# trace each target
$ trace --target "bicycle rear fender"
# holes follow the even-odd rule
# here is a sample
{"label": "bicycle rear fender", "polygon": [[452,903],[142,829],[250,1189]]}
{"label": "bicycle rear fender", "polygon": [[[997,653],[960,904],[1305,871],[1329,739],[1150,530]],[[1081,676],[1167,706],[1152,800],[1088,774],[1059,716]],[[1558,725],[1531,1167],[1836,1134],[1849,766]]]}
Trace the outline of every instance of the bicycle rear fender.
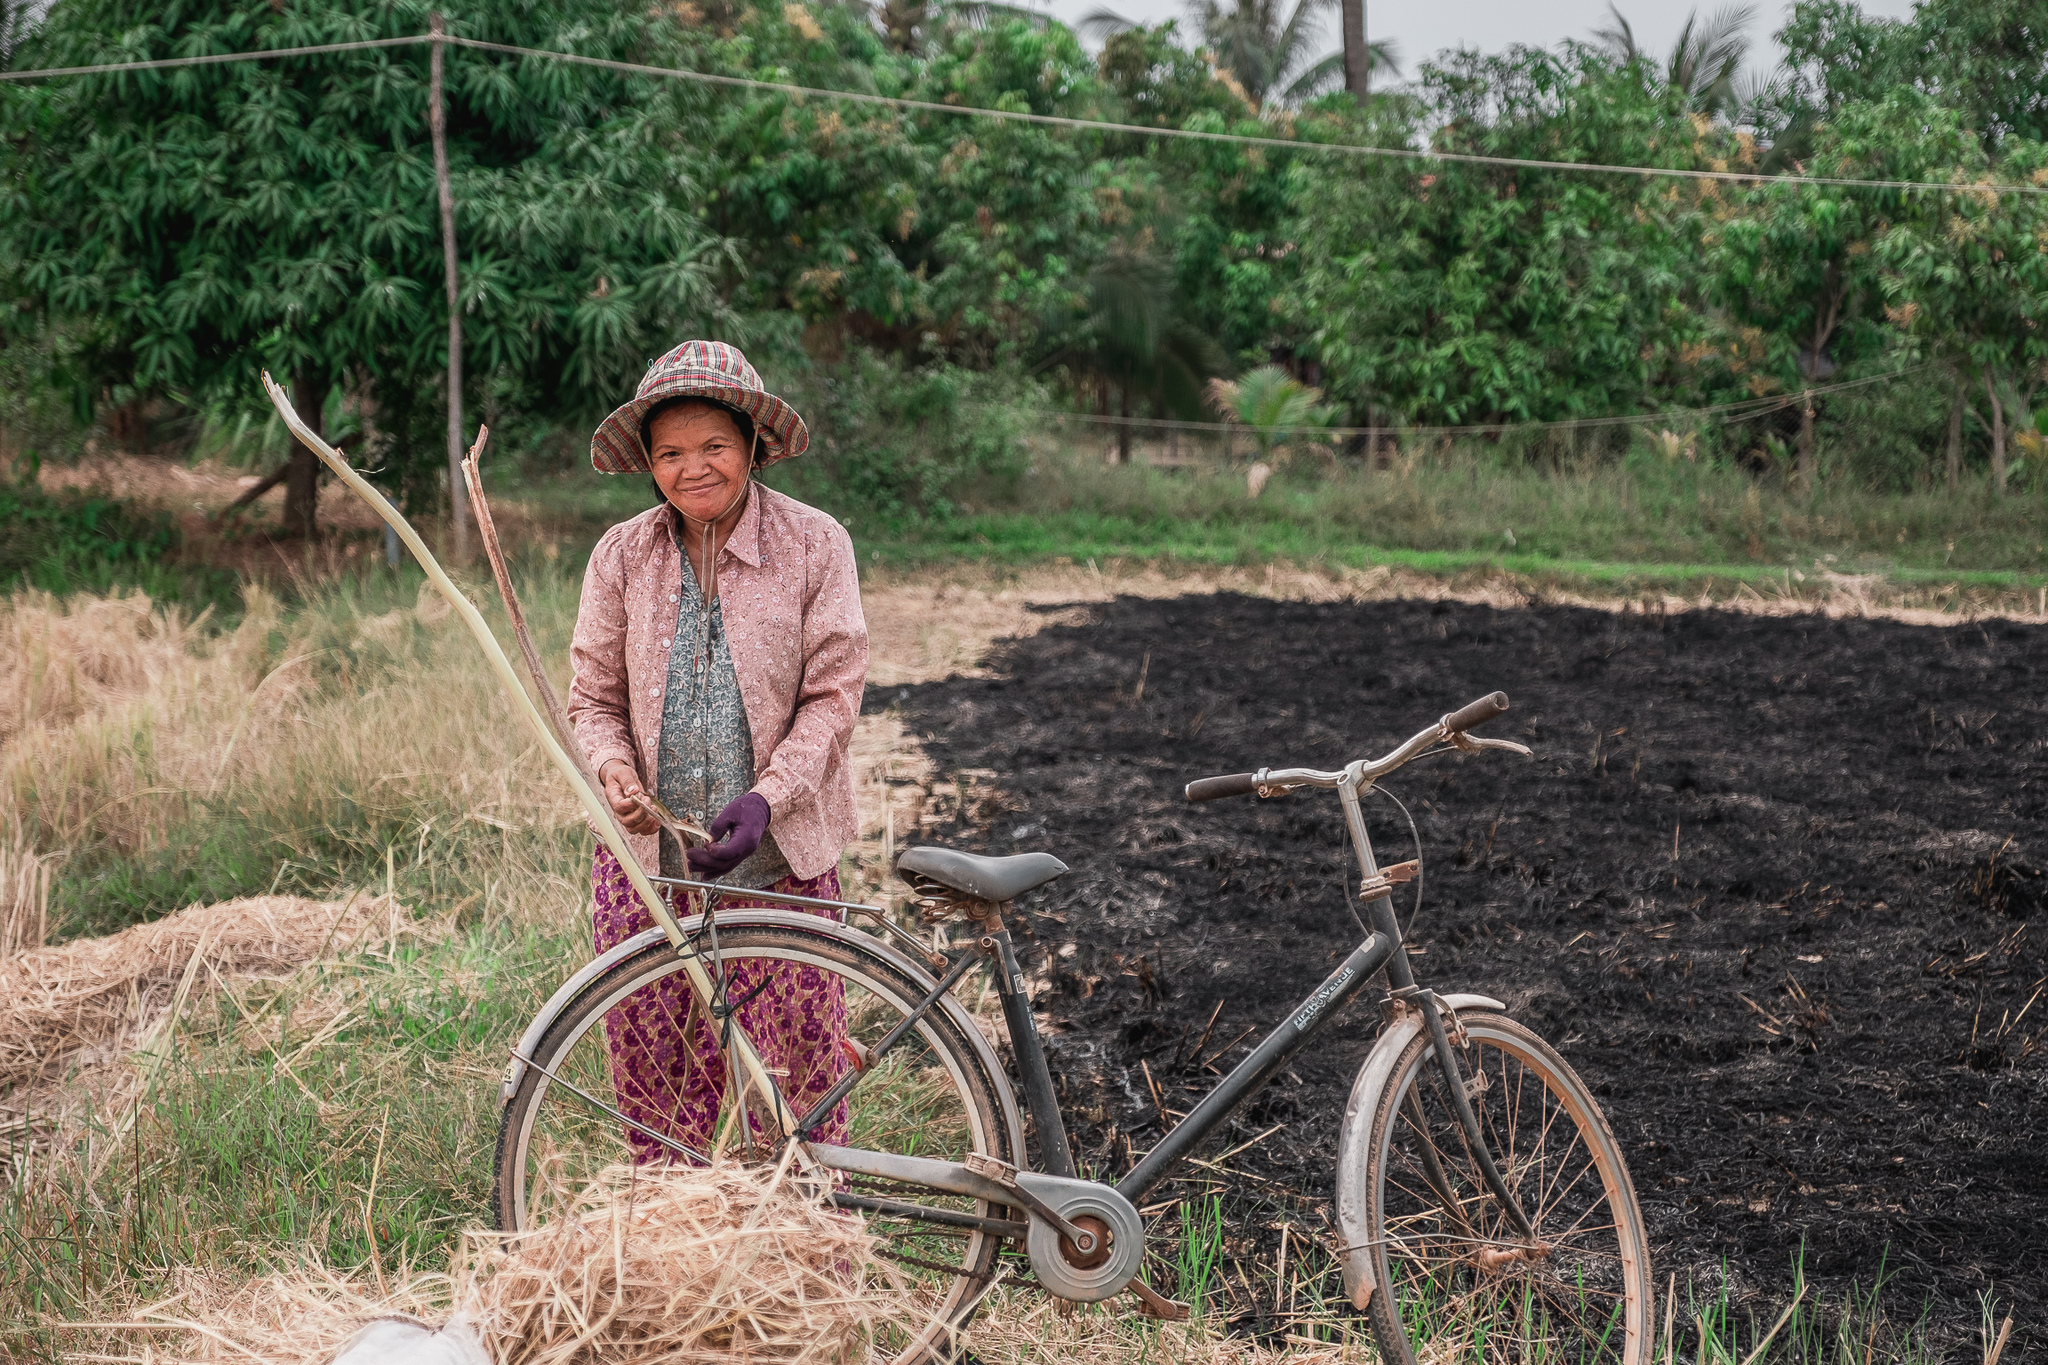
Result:
{"label": "bicycle rear fender", "polygon": [[[1359,1071],[1346,1106],[1338,1149],[1336,1217],[1343,1244],[1339,1263],[1347,1295],[1355,1308],[1364,1312],[1376,1285],[1371,1253],[1370,1191],[1366,1177],[1371,1121],[1399,1056],[1424,1027],[1420,1014],[1408,1010],[1399,1021],[1384,1030]],[[1440,1004],[1452,1010],[1479,1009],[1506,1011],[1504,1003],[1477,993],[1439,996]]]}
{"label": "bicycle rear fender", "polygon": [[[667,938],[661,928],[651,928],[616,945],[573,974],[545,1004],[517,1043],[502,1085],[502,1103],[510,1102],[542,1036],[587,986],[618,963]],[[752,909],[722,912],[717,918],[720,928],[763,925],[797,928],[859,947],[903,974],[922,991],[930,991],[937,983],[928,969],[883,939],[816,914],[801,911]],[[1004,1068],[983,1031],[950,992],[938,1004],[967,1038],[992,1081],[1009,1132],[1021,1138],[1025,1128]],[[703,924],[701,915],[680,921],[685,935],[695,934]]]}

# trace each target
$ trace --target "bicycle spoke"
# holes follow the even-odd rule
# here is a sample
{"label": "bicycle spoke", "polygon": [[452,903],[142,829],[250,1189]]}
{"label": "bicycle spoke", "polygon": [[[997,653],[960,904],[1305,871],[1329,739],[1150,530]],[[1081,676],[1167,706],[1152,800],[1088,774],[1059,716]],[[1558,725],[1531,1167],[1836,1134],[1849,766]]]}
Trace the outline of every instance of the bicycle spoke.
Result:
{"label": "bicycle spoke", "polygon": [[1530,1217],[1536,1236],[1524,1238],[1479,1173],[1476,1150],[1456,1116],[1445,1078],[1433,1063],[1425,1039],[1412,1044],[1400,1098],[1381,1102],[1389,1132],[1375,1179],[1378,1223],[1371,1249],[1384,1266],[1387,1320],[1398,1322],[1406,1360],[1478,1365],[1643,1365],[1623,1350],[1648,1338],[1626,1324],[1640,1321],[1646,1297],[1640,1253],[1626,1254],[1602,1165],[1580,1113],[1530,1056],[1468,1026],[1467,1073],[1486,1082],[1472,1097],[1480,1138],[1491,1150],[1507,1191]]}
{"label": "bicycle spoke", "polygon": [[[719,941],[736,1009],[729,1027],[749,1040],[796,1111],[819,1110],[819,1137],[834,1143],[948,1161],[978,1153],[1016,1162],[1022,1145],[999,1093],[1001,1066],[945,1003],[900,1029],[907,1012],[930,994],[932,985],[828,932],[725,920]],[[671,949],[654,945],[592,983],[535,1046],[535,1056],[558,1081],[537,1073],[522,1083],[506,1111],[498,1164],[500,1225],[517,1230],[532,1182],[544,1178],[583,1180],[609,1164],[647,1159],[680,1138],[737,1129],[730,1038],[706,1018]],[[888,1361],[944,1338],[973,1311],[987,1287],[1009,1212],[971,1197],[915,1188],[901,1192],[931,1212],[974,1220],[966,1228],[888,1208],[858,1211],[887,1256],[901,1266],[921,1309],[909,1322],[885,1327],[875,1357]],[[820,1105],[858,1057],[860,1075],[831,1105]],[[894,1030],[900,1040],[879,1058],[874,1046]]]}

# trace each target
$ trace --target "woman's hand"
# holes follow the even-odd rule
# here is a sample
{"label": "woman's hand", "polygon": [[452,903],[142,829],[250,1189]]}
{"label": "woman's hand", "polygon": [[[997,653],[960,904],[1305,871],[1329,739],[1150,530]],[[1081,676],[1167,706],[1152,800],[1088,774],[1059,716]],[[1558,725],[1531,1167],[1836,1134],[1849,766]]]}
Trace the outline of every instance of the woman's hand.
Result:
{"label": "woman's hand", "polygon": [[686,856],[692,874],[701,879],[717,878],[732,870],[757,850],[770,822],[771,811],[765,798],[754,792],[748,792],[726,806],[711,824],[709,832],[717,842],[708,847],[690,849]]}
{"label": "woman's hand", "polygon": [[636,799],[644,795],[644,789],[632,764],[626,760],[614,758],[605,764],[599,775],[607,799],[620,823],[628,832],[638,835],[655,834],[659,828],[659,823],[653,814]]}

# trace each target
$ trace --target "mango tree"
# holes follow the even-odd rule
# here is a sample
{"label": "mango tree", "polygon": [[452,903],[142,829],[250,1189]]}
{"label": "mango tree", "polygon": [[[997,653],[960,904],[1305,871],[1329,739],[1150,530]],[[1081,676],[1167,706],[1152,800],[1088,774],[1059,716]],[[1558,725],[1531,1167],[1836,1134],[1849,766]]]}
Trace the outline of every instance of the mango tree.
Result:
{"label": "mango tree", "polygon": [[2033,429],[2032,398],[2048,364],[2048,253],[2041,244],[2048,231],[2048,206],[2041,195],[1993,191],[1989,185],[2048,181],[2048,146],[2014,135],[2003,140],[1999,161],[1992,163],[1974,149],[1951,172],[1957,186],[1896,221],[1876,242],[1892,318],[1956,375],[1945,473],[1951,489],[1959,483],[1961,425],[1968,393],[1977,389],[1988,402],[1992,484],[2002,494],[2009,480],[2008,433]]}
{"label": "mango tree", "polygon": [[[1441,163],[1302,160],[1295,186],[1301,271],[1286,304],[1305,330],[1329,391],[1359,415],[1369,406],[1414,423],[1496,423],[1598,416],[1635,410],[1689,384],[1680,351],[1704,327],[1691,245],[1696,189],[1632,176]],[[1443,150],[1599,164],[1694,166],[1716,151],[1715,138],[1688,119],[1680,93],[1654,87],[1641,65],[1618,67],[1593,49],[1569,44],[1561,54],[1515,47],[1500,57],[1463,53],[1423,68],[1409,117]]]}
{"label": "mango tree", "polygon": [[[170,394],[224,392],[253,403],[260,367],[293,377],[299,408],[319,415],[335,385],[353,389],[393,439],[370,459],[417,504],[440,492],[436,442],[405,437],[434,427],[447,348],[440,233],[427,132],[427,49],[400,47],[9,86],[0,111],[13,151],[0,175],[0,283],[51,316],[94,328],[99,373]],[[721,321],[714,281],[724,248],[699,222],[686,139],[662,134],[670,88],[583,69],[459,51],[448,54],[449,133],[470,370],[542,411],[588,413],[613,398],[676,334]],[[57,0],[25,46],[20,63],[51,66],[261,50],[425,33],[429,6],[416,0],[287,0],[256,6],[221,0]],[[643,57],[662,42],[654,21],[570,0],[451,14],[454,33],[505,43]],[[317,464],[299,447],[288,464],[285,530],[314,536]]]}
{"label": "mango tree", "polygon": [[[1705,240],[1715,260],[1719,301],[1736,324],[1756,329],[1762,340],[1763,362],[1752,374],[1752,393],[1789,389],[1799,393],[1799,426],[1793,487],[1810,490],[1816,478],[1814,389],[1852,361],[1880,353],[1889,342],[1884,330],[1876,243],[1894,222],[1924,212],[1931,192],[1776,182],[1728,196]],[[1870,180],[1939,179],[1972,152],[1971,141],[1950,113],[1914,91],[1904,91],[1877,105],[1849,103],[1815,132],[1814,150],[1802,169],[1812,177]]]}

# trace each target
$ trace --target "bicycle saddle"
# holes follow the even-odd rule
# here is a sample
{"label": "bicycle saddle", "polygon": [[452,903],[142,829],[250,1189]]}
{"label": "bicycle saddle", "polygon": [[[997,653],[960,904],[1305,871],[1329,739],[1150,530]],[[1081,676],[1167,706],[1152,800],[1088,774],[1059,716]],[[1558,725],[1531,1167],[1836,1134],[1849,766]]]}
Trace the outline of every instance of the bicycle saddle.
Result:
{"label": "bicycle saddle", "polygon": [[1068,867],[1055,857],[1042,851],[1004,857],[981,856],[939,847],[926,846],[907,849],[896,859],[896,871],[907,879],[911,873],[966,895],[994,902],[1007,902],[1068,872]]}

